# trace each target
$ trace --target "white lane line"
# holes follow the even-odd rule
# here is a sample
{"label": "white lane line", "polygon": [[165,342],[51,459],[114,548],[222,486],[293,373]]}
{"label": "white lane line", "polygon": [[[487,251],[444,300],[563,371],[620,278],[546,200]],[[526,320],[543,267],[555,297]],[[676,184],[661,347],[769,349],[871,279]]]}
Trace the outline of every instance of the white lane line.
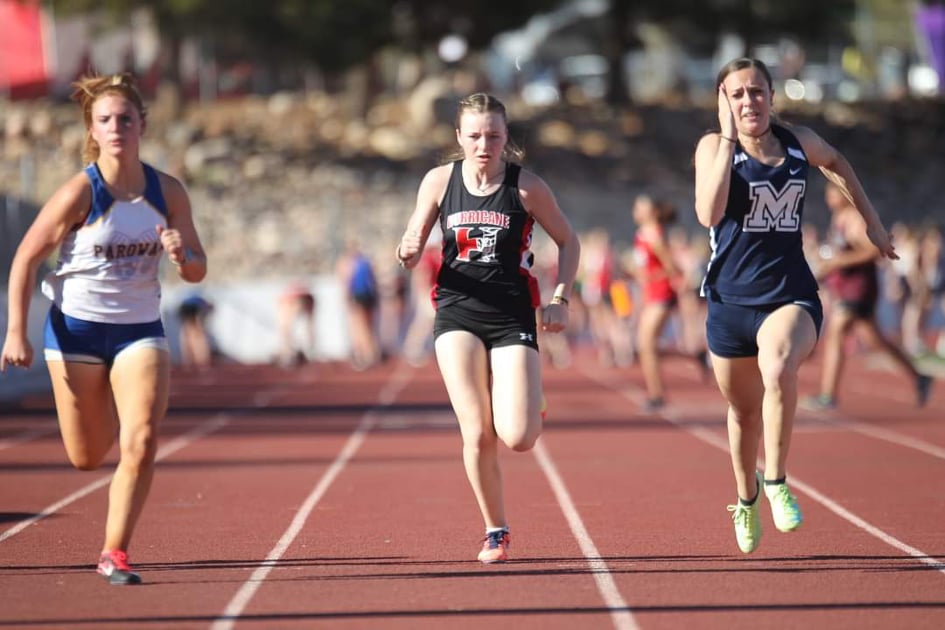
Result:
{"label": "white lane line", "polygon": [[891,546],[929,566],[945,575],[945,561],[932,557],[927,553],[903,542],[851,512],[817,490],[792,476],[791,486],[801,490],[832,512]]}
{"label": "white lane line", "polygon": [[[933,557],[926,553],[901,541],[846,509],[836,502],[811,486],[792,475],[791,480],[791,487],[799,489],[819,503],[830,511],[891,546],[911,556],[945,574],[945,562]],[[726,440],[708,430],[699,428],[686,429],[699,439],[728,453],[729,446]],[[671,422],[676,423],[672,419],[666,418]]]}
{"label": "white lane line", "polygon": [[559,506],[569,525],[573,536],[578,543],[591,571],[602,599],[609,610],[614,627],[619,630],[637,630],[638,627],[626,601],[622,597],[606,562],[602,557],[585,526],[577,509],[565,485],[541,440],[534,447],[533,452],[557,499]]}
{"label": "white lane line", "polygon": [[[837,502],[796,477],[791,475],[791,487],[796,488],[839,517],[896,549],[945,574],[945,561],[936,558],[927,553],[900,540],[843,507]],[[727,440],[704,428],[688,426],[679,420],[670,409],[658,416],[686,431],[702,441],[727,453],[729,452],[729,445]],[[587,377],[619,393],[624,393],[606,381],[587,371],[583,371]]]}
{"label": "white lane line", "polygon": [[[48,506],[38,513],[29,518],[19,522],[11,528],[0,533],[0,543],[5,541],[20,533],[31,525],[53,514],[104,486],[110,482],[113,475],[109,474],[90,483],[60,500]],[[188,432],[179,436],[158,450],[155,460],[159,462],[198,439],[218,430],[227,424],[230,419],[226,414],[217,414]]]}
{"label": "white lane line", "polygon": [[54,433],[58,431],[58,427],[52,426],[46,428],[29,430],[14,435],[8,438],[0,440],[0,451],[20,445],[41,437]]}
{"label": "white lane line", "polygon": [[[921,452],[936,458],[945,460],[945,448],[919,438],[912,437],[891,429],[853,419],[835,410],[823,410],[803,409],[799,406],[799,411],[803,411],[806,417],[833,429],[846,429],[879,440],[884,441]],[[584,370],[585,375],[605,385],[638,404],[642,404],[645,398],[642,392],[623,384],[619,387]],[[671,410],[685,412],[697,410],[707,411],[706,404],[698,405],[672,405]],[[821,430],[809,425],[795,426],[795,432],[805,432]],[[875,394],[875,392],[855,387],[862,394]],[[884,399],[891,397],[888,391]],[[723,404],[721,414],[725,413]]]}
{"label": "white lane line", "polygon": [[[804,411],[811,417],[823,423],[839,428],[844,428],[876,439],[919,451],[926,454],[939,459],[945,459],[945,448],[918,438],[912,437],[896,431],[868,423],[855,420],[836,410],[819,410],[805,409]],[[899,389],[883,389],[882,400],[896,402],[903,405],[915,405],[915,393],[910,396],[904,393]],[[855,380],[850,383],[850,390],[860,396],[869,396],[876,397],[877,389],[862,386],[860,380]]]}
{"label": "white lane line", "polygon": [[853,420],[838,414],[836,415],[830,412],[831,417],[825,415],[817,416],[817,419],[829,425],[862,434],[872,438],[898,445],[909,449],[913,449],[939,459],[945,460],[945,449],[931,443],[892,430]]}
{"label": "white lane line", "polygon": [[[341,451],[305,500],[281,538],[235,594],[222,613],[211,626],[212,630],[230,630],[272,570],[301,531],[312,512],[330,487],[359,449],[378,420],[378,413],[373,409],[366,412],[356,428],[349,436]],[[393,403],[397,395],[412,377],[412,371],[401,370],[396,372],[379,394],[378,399],[381,406],[388,406]]]}
{"label": "white lane line", "polygon": [[[916,405],[916,394],[907,394],[898,388],[882,388],[880,389],[861,386],[859,380],[855,380],[850,383],[850,389],[859,396],[868,396],[877,397],[878,392],[882,392],[881,397],[883,401],[889,401],[904,405]],[[879,378],[884,378],[880,373]]]}

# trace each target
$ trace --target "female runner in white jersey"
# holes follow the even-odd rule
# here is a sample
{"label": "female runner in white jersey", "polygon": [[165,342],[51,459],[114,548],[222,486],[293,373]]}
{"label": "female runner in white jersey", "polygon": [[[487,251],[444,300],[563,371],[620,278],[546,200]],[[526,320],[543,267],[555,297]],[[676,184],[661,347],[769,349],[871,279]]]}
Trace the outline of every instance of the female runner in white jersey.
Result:
{"label": "female runner in white jersey", "polygon": [[39,265],[59,246],[59,263],[43,282],[43,291],[52,301],[45,332],[44,353],[51,379],[62,438],[70,462],[81,471],[97,469],[113,445],[117,429],[121,456],[110,486],[105,538],[97,569],[110,584],[138,584],[141,580],[128,564],[127,549],[152,481],[159,423],[167,411],[169,383],[169,352],[160,316],[159,262],[165,251],[183,281],[198,282],[206,275],[206,258],[194,225],[188,195],[180,182],[140,161],[139,147],[147,113],[132,76],[125,74],[103,77],[85,77],[76,82],[73,97],[81,107],[87,131],[84,158],[88,166],[60,187],[39,213],[17,249],[9,275],[8,326],[0,360],[0,372],[9,366],[29,367],[34,355],[27,333],[28,311]]}
{"label": "female runner in white jersey", "polygon": [[509,141],[505,108],[494,96],[478,93],[460,101],[456,123],[456,138],[462,150],[460,158],[429,170],[420,184],[415,209],[395,253],[400,263],[410,269],[417,265],[434,224],[439,220],[443,236],[442,259],[433,293],[436,309],[434,328],[435,354],[462,434],[464,464],[487,530],[478,558],[483,564],[506,561],[509,539],[497,449],[499,439],[516,452],[532,449],[541,432],[542,391],[537,339],[538,285],[529,270],[532,226],[536,220],[558,246],[558,277],[551,302],[541,312],[543,331],[562,332],[568,323],[568,302],[579,262],[580,246],[576,235],[545,181],[515,163],[522,153]]}

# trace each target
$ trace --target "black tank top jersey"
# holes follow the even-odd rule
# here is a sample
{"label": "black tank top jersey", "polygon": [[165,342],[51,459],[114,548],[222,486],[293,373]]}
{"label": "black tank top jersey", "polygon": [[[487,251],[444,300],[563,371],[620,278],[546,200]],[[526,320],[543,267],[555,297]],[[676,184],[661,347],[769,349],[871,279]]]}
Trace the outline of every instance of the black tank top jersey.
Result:
{"label": "black tank top jersey", "polygon": [[487,196],[476,196],[469,193],[464,185],[461,160],[453,163],[451,174],[440,209],[440,226],[443,234],[442,261],[433,294],[437,308],[462,301],[464,305],[476,310],[491,312],[535,308],[540,303],[537,282],[530,272],[530,248],[534,221],[521,202],[518,185],[521,166],[508,162],[503,181],[495,192]]}
{"label": "black tank top jersey", "polygon": [[703,286],[703,294],[710,297],[714,294],[724,302],[752,306],[778,304],[817,297],[818,285],[803,254],[801,229],[809,164],[798,140],[787,128],[773,124],[770,128],[785,149],[786,157],[779,166],[768,166],[754,159],[738,143],[733,157],[730,189],[724,217],[710,231],[711,257]]}

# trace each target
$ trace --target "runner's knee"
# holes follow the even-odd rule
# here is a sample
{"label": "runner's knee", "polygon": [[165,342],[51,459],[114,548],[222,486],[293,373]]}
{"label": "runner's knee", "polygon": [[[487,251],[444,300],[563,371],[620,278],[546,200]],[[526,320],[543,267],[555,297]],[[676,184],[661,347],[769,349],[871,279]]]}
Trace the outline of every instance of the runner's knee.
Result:
{"label": "runner's knee", "polygon": [[87,449],[71,449],[67,448],[67,456],[72,466],[77,469],[83,471],[93,471],[98,469],[103,462],[110,448],[99,449],[96,451],[91,451]]}
{"label": "runner's knee", "polygon": [[123,435],[121,441],[121,462],[139,466],[149,465],[153,462],[157,449],[157,440],[156,431],[150,426],[135,428],[127,435]]}
{"label": "runner's knee", "polygon": [[511,429],[502,430],[499,434],[499,436],[507,447],[517,452],[524,452],[533,448],[540,434],[540,423],[518,423],[518,426]]}

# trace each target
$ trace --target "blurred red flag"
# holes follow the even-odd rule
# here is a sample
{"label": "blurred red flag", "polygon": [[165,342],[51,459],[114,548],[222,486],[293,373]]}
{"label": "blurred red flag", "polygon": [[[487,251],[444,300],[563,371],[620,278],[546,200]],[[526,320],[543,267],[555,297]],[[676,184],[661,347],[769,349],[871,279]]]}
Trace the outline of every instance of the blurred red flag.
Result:
{"label": "blurred red flag", "polygon": [[0,0],[0,23],[3,35],[0,39],[0,94],[5,93],[15,98],[42,96],[48,91],[49,74],[43,40],[43,22],[39,3],[34,0],[23,2],[15,0]]}

